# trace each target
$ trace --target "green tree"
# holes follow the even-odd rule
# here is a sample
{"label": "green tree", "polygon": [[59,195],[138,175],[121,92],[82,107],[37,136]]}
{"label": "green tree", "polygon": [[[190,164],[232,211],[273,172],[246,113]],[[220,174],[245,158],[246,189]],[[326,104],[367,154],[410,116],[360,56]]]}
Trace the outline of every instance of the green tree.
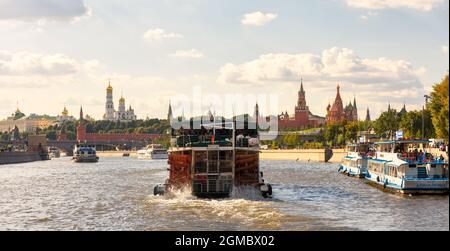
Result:
{"label": "green tree", "polygon": [[360,123],[356,121],[349,123],[345,126],[345,141],[348,142],[357,142],[358,137],[358,133],[360,130]]}
{"label": "green tree", "polygon": [[442,81],[441,83],[434,85],[433,90],[431,94],[431,101],[428,106],[431,111],[432,116],[432,120],[436,133],[437,138],[443,138],[448,140],[449,136],[449,75],[447,75]]}
{"label": "green tree", "polygon": [[409,112],[403,116],[401,120],[399,125],[400,129],[404,132],[404,136],[408,138],[422,138],[422,117],[424,120],[424,138],[432,138],[435,136],[435,132],[431,117],[432,117],[431,111],[427,109],[423,111],[413,111]]}
{"label": "green tree", "polygon": [[394,136],[394,132],[398,131],[399,127],[398,113],[396,112],[397,111],[392,109],[390,110],[382,113],[378,119],[373,123],[374,129],[377,134],[381,136],[391,138]]}
{"label": "green tree", "polygon": [[330,142],[332,146],[336,146],[337,142],[337,138],[339,134],[339,125],[335,123],[331,123],[326,126],[324,130],[324,139],[328,142]]}

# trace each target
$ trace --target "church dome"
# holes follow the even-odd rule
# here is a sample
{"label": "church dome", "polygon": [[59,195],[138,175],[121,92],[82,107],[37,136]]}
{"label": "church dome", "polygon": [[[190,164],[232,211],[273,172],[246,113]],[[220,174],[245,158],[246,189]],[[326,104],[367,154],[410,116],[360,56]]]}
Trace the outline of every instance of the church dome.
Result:
{"label": "church dome", "polygon": [[113,88],[110,84],[109,82],[109,84],[106,90],[107,90],[108,93],[112,93],[113,92]]}
{"label": "church dome", "polygon": [[125,103],[125,100],[123,96],[119,99],[120,104],[121,103]]}
{"label": "church dome", "polygon": [[66,107],[65,106],[62,112],[63,117],[64,116],[68,116],[68,111]]}

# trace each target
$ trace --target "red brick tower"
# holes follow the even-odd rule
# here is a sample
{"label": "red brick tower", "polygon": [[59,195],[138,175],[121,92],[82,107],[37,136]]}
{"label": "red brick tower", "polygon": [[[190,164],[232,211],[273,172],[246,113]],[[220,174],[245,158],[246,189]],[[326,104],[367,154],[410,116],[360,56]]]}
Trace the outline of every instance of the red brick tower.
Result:
{"label": "red brick tower", "polygon": [[80,114],[79,125],[77,127],[77,141],[81,142],[86,140],[86,128],[84,124],[84,121],[83,110],[81,106],[80,110]]}
{"label": "red brick tower", "polygon": [[297,105],[295,109],[295,120],[300,128],[306,128],[309,124],[309,108],[306,103],[305,93],[303,84],[303,80],[301,80],[301,85],[300,90],[298,93],[298,101]]}

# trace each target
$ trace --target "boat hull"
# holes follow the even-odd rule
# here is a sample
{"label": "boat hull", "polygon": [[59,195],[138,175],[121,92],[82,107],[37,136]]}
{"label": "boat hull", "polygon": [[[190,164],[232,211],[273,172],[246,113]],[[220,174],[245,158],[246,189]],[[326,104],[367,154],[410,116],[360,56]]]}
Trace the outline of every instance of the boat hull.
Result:
{"label": "boat hull", "polygon": [[359,178],[361,179],[365,177],[366,173],[361,170],[361,168],[355,167],[351,167],[344,165],[340,165],[339,169],[339,173],[346,175],[350,177]]}
{"label": "boat hull", "polygon": [[79,163],[94,163],[98,162],[99,158],[97,156],[93,156],[91,157],[74,157],[73,160],[74,162]]}
{"label": "boat hull", "polygon": [[138,159],[147,160],[166,160],[170,157],[169,156],[168,154],[159,154],[143,153],[139,153],[138,151]]}
{"label": "boat hull", "polygon": [[368,175],[365,179],[367,180],[368,184],[389,192],[410,195],[429,195],[442,194],[444,195],[449,194],[449,184],[448,179],[405,179],[397,181],[386,179],[382,179],[381,176],[373,175]]}
{"label": "boat hull", "polygon": [[367,165],[368,161],[367,159],[358,157],[358,158],[347,156],[342,159],[342,163],[339,166],[339,173],[352,177],[359,178],[364,178],[367,174]]}

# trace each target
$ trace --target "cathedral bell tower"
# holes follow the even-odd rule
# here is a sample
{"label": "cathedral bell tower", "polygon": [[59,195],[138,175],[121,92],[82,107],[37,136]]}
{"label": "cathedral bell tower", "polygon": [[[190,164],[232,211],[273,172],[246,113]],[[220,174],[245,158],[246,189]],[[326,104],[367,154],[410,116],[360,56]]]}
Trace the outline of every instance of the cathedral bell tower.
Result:
{"label": "cathedral bell tower", "polygon": [[111,121],[114,120],[114,110],[113,93],[113,89],[109,81],[109,84],[106,90],[106,97],[105,112],[104,119],[107,120]]}

